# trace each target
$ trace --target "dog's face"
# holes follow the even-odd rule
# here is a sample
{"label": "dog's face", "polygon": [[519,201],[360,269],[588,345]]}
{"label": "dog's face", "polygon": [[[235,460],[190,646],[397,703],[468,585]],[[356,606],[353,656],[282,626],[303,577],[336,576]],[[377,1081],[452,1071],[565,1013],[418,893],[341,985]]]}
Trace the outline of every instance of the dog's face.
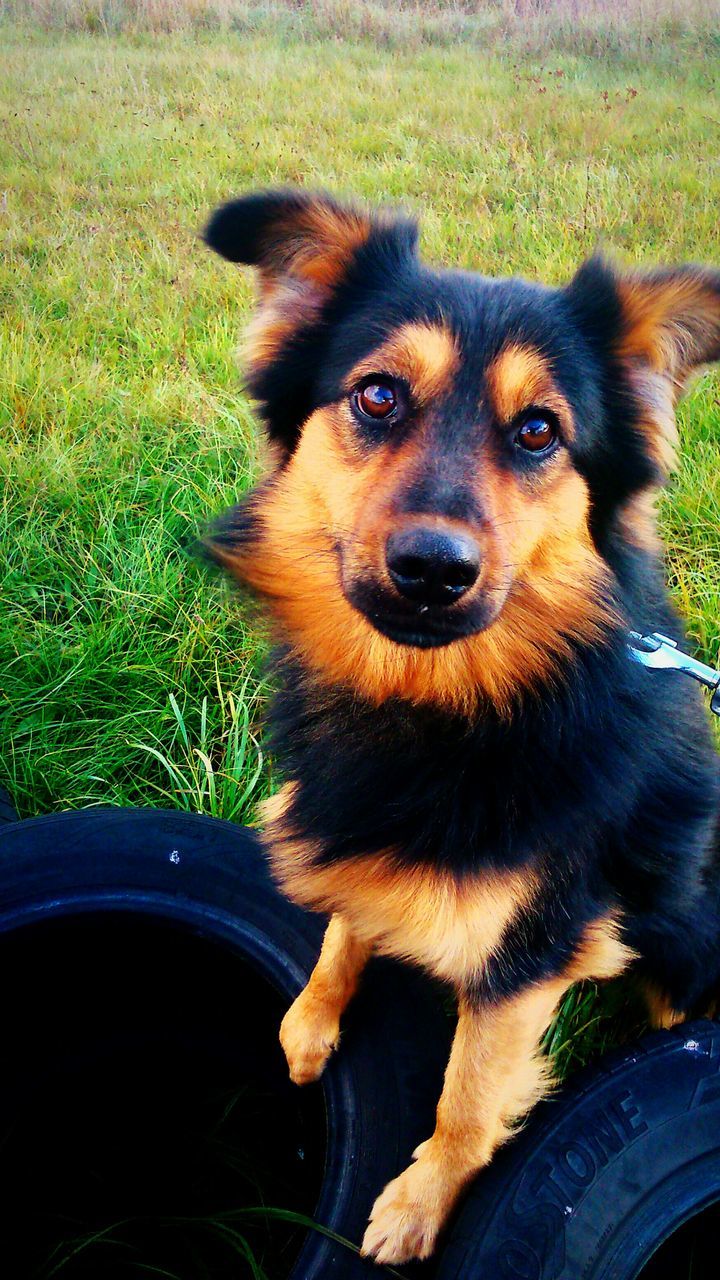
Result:
{"label": "dog's face", "polygon": [[613,546],[653,542],[651,497],[673,454],[675,396],[693,365],[720,355],[720,276],[690,268],[623,277],[601,260],[591,260],[564,290],[424,267],[416,257],[414,228],[406,222],[358,213],[326,198],[278,191],[235,201],[216,212],[205,234],[210,245],[232,260],[259,267],[262,301],[247,352],[250,389],[259,401],[275,451],[275,468],[250,498],[216,528],[208,543],[218,559],[266,597],[287,638],[311,667],[378,700],[392,695],[451,704],[468,703],[479,689],[501,703],[518,687],[545,675],[575,642],[596,642],[611,622]]}

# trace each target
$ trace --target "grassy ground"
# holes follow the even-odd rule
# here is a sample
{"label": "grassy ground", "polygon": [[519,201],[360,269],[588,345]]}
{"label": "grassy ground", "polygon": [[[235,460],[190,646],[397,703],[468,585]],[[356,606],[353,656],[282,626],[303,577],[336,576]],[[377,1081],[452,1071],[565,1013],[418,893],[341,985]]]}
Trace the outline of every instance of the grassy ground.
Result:
{"label": "grassy ground", "polygon": [[126,33],[224,32],[247,36],[269,31],[275,40],[370,40],[382,49],[416,50],[426,45],[451,47],[460,42],[467,47],[511,49],[516,54],[545,56],[549,49],[599,56],[635,59],[651,52],[655,62],[662,53],[681,56],[719,49],[720,0],[0,0],[0,15],[49,30],[80,31],[109,34]]}
{"label": "grassy ground", "polygon": [[[267,30],[163,36],[48,33],[0,27],[4,69],[0,85],[0,225],[2,236],[0,350],[0,782],[8,785],[22,814],[105,803],[174,805],[246,820],[271,779],[257,745],[264,690],[259,668],[265,643],[258,622],[187,551],[200,525],[248,484],[256,464],[255,427],[234,366],[233,346],[250,308],[250,281],[207,253],[196,232],[217,200],[259,183],[302,182],[374,199],[399,200],[422,213],[424,251],[433,260],[560,281],[600,239],[631,261],[718,259],[720,80],[717,43],[651,41],[636,64],[627,48],[613,60],[568,52],[531,56],[510,43],[486,54],[475,45],[391,47]],[[682,413],[684,459],[662,511],[671,579],[700,655],[715,661],[720,641],[718,379],[703,375]],[[587,989],[570,997],[552,1036],[565,1062],[584,1056],[618,1028]]]}

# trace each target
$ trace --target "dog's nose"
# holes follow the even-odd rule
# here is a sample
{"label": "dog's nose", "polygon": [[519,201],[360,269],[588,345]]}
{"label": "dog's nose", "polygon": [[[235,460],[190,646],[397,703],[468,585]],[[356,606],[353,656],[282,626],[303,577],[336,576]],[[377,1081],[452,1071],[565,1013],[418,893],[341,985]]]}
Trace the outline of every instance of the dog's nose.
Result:
{"label": "dog's nose", "polygon": [[415,526],[390,534],[386,546],[386,560],[390,576],[397,590],[408,599],[425,605],[450,605],[470,589],[476,580],[480,569],[480,549],[472,537],[453,531],[444,531],[422,526]]}

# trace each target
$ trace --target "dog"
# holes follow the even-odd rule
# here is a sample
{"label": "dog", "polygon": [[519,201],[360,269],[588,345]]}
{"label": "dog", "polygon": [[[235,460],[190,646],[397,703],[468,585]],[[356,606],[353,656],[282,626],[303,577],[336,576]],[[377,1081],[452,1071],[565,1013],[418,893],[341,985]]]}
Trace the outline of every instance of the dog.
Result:
{"label": "dog", "polygon": [[374,1203],[362,1251],[385,1265],[428,1256],[461,1192],[550,1085],[550,1069],[537,1047],[562,996],[577,980],[610,978],[633,967],[657,1027],[713,1012],[720,984],[720,777],[707,713],[696,686],[631,661],[627,631],[659,631],[682,643],[682,628],[667,596],[653,503],[674,462],[676,401],[694,368],[720,358],[720,272],[694,266],[626,272],[599,254],[587,260],[564,288],[430,267],[419,261],[414,221],[293,189],[256,192],[221,206],[210,219],[204,239],[221,256],[259,271],[259,308],[246,344],[247,379],[270,443],[267,475],[206,534],[210,555],[264,600],[278,641],[272,739],[286,782],[265,805],[263,839],[276,881],[292,901],[331,916],[316,969],[281,1024],[281,1040],[295,1083],[315,1081],[338,1043],[341,1017],[373,951],[413,962],[453,987],[458,999],[458,1022],[433,1132]]}

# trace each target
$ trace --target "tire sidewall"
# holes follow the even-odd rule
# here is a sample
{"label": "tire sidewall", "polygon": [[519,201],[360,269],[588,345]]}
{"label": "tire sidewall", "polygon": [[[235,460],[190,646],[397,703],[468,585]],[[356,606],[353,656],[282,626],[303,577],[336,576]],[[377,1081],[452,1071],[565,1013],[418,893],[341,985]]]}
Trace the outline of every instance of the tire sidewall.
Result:
{"label": "tire sidewall", "polygon": [[438,1272],[438,1280],[470,1280],[491,1275],[494,1280],[633,1280],[661,1243],[686,1220],[720,1197],[720,1025],[700,1022],[648,1036],[637,1046],[600,1062],[555,1100],[545,1104],[522,1133],[474,1183],[453,1229]]}

